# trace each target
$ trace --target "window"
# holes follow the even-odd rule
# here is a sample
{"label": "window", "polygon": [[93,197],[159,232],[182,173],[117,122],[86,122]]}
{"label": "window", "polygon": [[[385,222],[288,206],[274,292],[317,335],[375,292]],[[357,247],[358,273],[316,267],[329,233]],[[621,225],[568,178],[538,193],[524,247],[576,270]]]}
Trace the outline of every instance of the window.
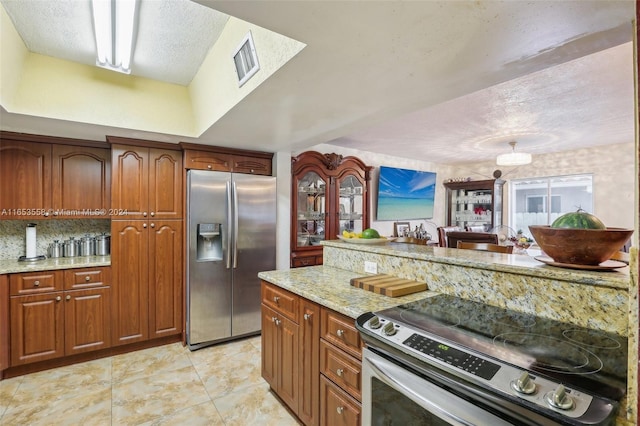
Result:
{"label": "window", "polygon": [[528,225],[548,225],[561,215],[581,208],[589,212],[593,213],[593,177],[590,173],[581,175],[576,175],[536,178],[512,180],[510,187],[510,227],[516,230],[522,230],[528,235]]}
{"label": "window", "polygon": [[259,69],[259,65],[257,56],[251,33],[249,31],[233,55],[233,56],[240,87],[254,75]]}

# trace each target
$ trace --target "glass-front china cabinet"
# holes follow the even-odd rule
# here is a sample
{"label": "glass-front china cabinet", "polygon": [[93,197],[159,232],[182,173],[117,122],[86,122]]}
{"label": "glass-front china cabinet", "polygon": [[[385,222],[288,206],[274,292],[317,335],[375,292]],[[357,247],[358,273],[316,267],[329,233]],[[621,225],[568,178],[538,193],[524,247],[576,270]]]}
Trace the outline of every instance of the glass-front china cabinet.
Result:
{"label": "glass-front china cabinet", "polygon": [[491,180],[452,182],[445,182],[446,194],[446,226],[457,226],[463,229],[488,232],[493,228],[502,224],[502,212],[503,188],[505,181],[500,179]]}
{"label": "glass-front china cabinet", "polygon": [[322,247],[319,243],[326,239],[335,239],[345,231],[361,232],[369,226],[369,185],[371,168],[355,157],[344,157],[335,153],[324,154],[310,150],[292,158],[292,196],[291,267],[308,266],[322,264]]}

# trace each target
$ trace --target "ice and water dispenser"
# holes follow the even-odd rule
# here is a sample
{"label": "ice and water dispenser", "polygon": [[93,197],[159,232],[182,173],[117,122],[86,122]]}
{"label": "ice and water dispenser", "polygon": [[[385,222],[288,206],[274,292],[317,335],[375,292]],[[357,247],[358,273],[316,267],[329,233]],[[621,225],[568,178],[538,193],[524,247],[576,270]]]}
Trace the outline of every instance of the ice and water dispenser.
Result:
{"label": "ice and water dispenser", "polygon": [[201,223],[197,225],[197,243],[196,252],[198,261],[210,261],[223,260],[222,239],[221,223]]}

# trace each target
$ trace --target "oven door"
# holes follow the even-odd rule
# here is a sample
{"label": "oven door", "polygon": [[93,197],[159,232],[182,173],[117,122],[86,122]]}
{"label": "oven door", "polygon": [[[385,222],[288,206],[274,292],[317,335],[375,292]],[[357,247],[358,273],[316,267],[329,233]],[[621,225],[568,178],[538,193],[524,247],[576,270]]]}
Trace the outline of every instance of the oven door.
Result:
{"label": "oven door", "polygon": [[451,392],[444,386],[439,385],[364,347],[362,366],[363,381],[362,386],[362,411],[363,425],[427,425],[431,426],[450,425],[479,425],[495,426],[515,424],[503,419],[473,403]]}

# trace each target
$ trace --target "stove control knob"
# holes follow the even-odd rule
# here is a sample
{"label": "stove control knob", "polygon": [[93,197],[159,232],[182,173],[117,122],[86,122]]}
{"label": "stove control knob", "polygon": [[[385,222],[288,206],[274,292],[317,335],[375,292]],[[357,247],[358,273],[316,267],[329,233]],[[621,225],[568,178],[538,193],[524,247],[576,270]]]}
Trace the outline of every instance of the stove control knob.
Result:
{"label": "stove control knob", "polygon": [[530,377],[528,372],[524,371],[518,379],[511,381],[511,386],[516,392],[528,395],[535,393],[536,389],[536,385]]}
{"label": "stove control knob", "polygon": [[389,322],[386,323],[382,329],[382,333],[385,335],[390,336],[396,335],[397,331],[393,323],[389,321]]}
{"label": "stove control knob", "polygon": [[564,410],[571,410],[574,406],[574,402],[572,398],[567,394],[564,386],[560,384],[555,391],[547,393],[544,398],[549,405],[556,408]]}
{"label": "stove control knob", "polygon": [[372,329],[379,329],[382,325],[382,324],[377,316],[373,316],[368,322],[369,327]]}

